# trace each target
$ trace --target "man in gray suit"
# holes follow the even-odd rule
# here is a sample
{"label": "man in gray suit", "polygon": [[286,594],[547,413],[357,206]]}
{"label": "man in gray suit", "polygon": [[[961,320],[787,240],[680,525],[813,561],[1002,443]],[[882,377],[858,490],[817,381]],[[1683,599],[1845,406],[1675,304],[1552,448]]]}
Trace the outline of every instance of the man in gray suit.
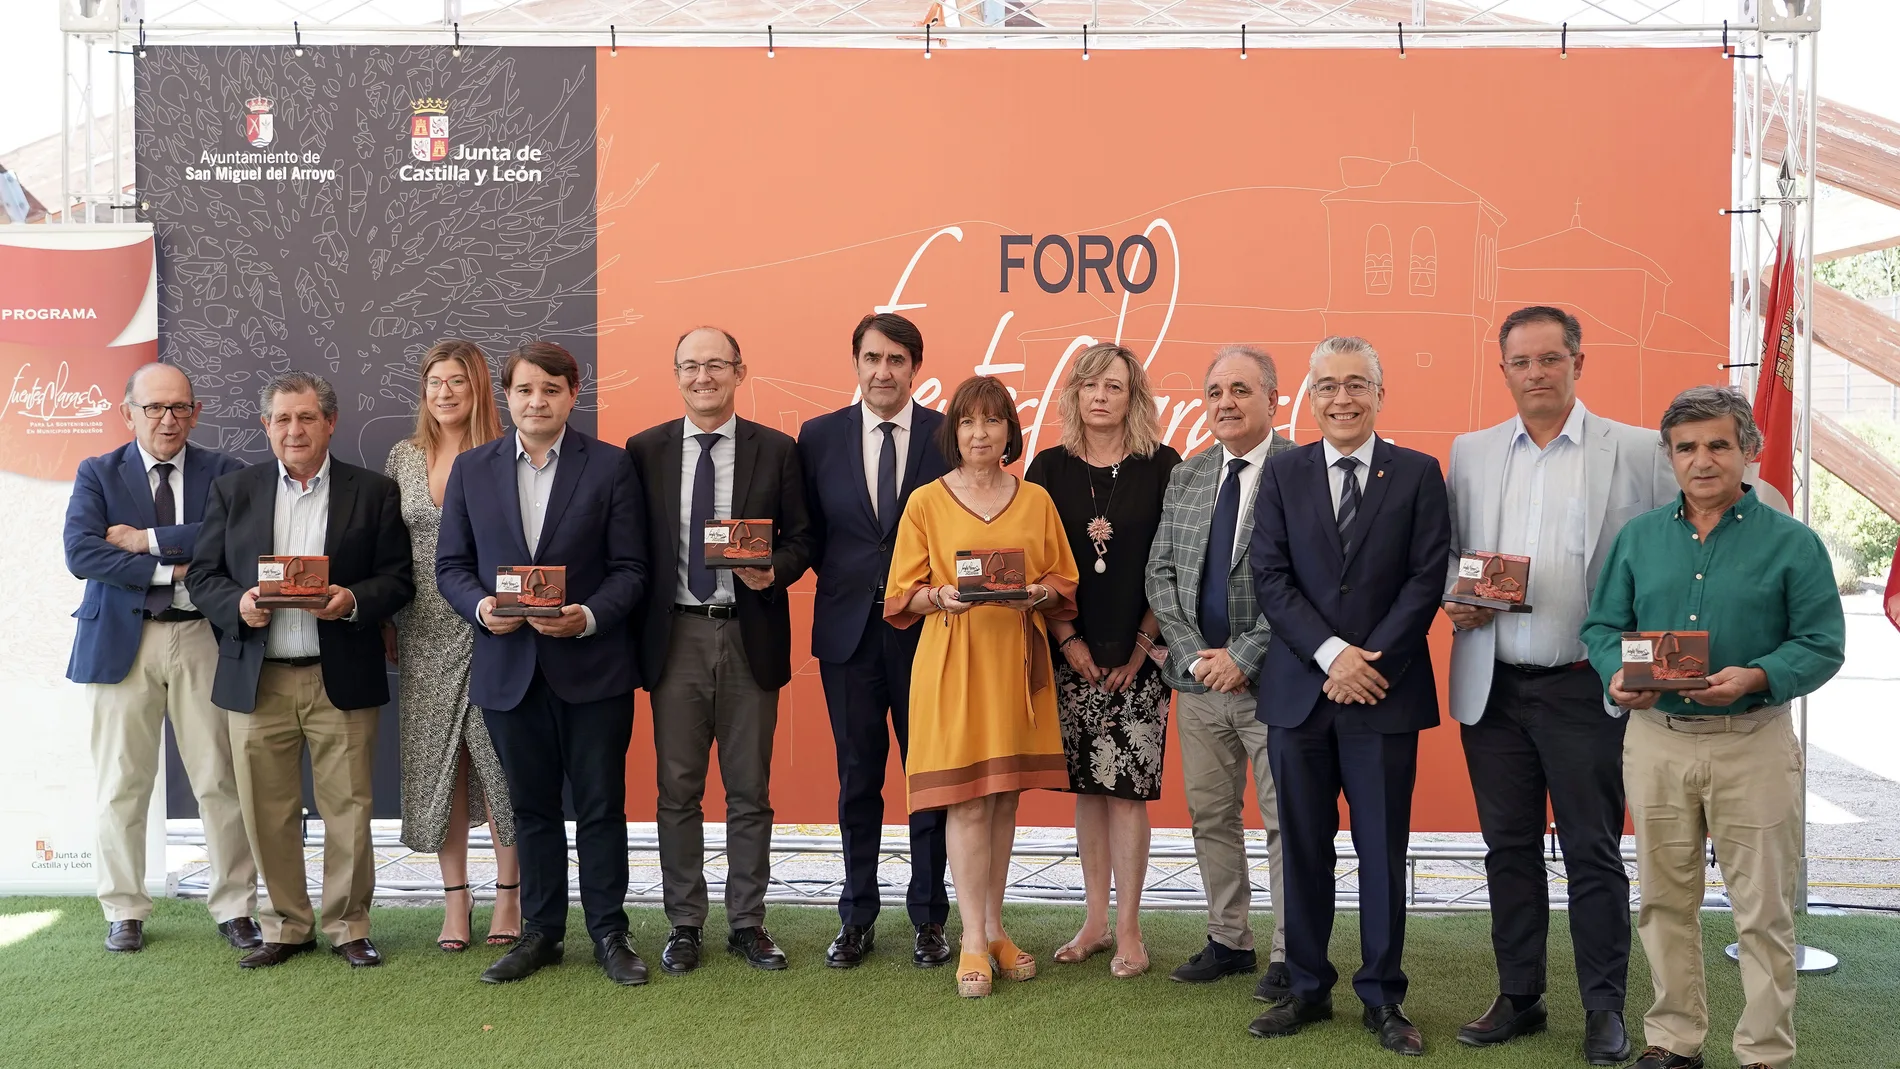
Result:
{"label": "man in gray suit", "polygon": [[1605,700],[1578,634],[1607,549],[1625,522],[1672,499],[1677,486],[1654,433],[1590,414],[1575,395],[1585,360],[1577,319],[1559,308],[1533,305],[1508,315],[1499,332],[1503,376],[1519,413],[1510,421],[1454,439],[1447,478],[1453,530],[1447,592],[1457,580],[1460,551],[1489,551],[1531,557],[1525,613],[1506,613],[1446,600],[1444,610],[1455,626],[1449,698],[1461,732],[1483,834],[1501,993],[1488,1010],[1458,1032],[1461,1043],[1486,1047],[1543,1029],[1548,901],[1541,847],[1547,800],[1555,818],[1570,887],[1570,923],[1586,1024],[1583,1053],[1592,1065],[1616,1065],[1630,1055],[1623,1017],[1630,938],[1628,881],[1621,857],[1624,804],[1622,749],[1626,721]]}
{"label": "man in gray suit", "polygon": [[1256,719],[1258,673],[1270,639],[1270,626],[1258,611],[1247,549],[1252,529],[1255,496],[1266,459],[1294,446],[1271,430],[1278,400],[1277,370],[1270,354],[1237,344],[1218,349],[1205,381],[1206,422],[1218,443],[1175,467],[1145,575],[1146,593],[1170,653],[1161,671],[1177,694],[1177,731],[1194,844],[1210,911],[1208,944],[1170,975],[1177,982],[1204,983],[1258,968],[1250,924],[1251,878],[1244,845],[1243,806],[1249,761],[1268,844],[1270,885],[1275,917],[1270,962],[1254,996],[1268,1002],[1286,995],[1289,982],[1280,912],[1283,899],[1279,828],[1274,786],[1267,760],[1267,727]]}

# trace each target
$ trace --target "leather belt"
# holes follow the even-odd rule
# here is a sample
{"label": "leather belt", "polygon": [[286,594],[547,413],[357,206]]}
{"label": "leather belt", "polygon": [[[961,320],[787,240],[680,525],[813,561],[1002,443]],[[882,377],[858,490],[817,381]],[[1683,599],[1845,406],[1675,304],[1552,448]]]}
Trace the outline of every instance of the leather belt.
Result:
{"label": "leather belt", "polygon": [[200,620],[205,618],[201,612],[173,607],[156,614],[144,610],[144,617],[147,621],[166,623]]}
{"label": "leather belt", "polygon": [[1545,676],[1574,671],[1580,671],[1590,668],[1591,662],[1586,659],[1562,665],[1546,666],[1498,662],[1499,666],[1523,675],[1534,676]]}
{"label": "leather belt", "polygon": [[321,656],[307,656],[305,657],[281,658],[266,658],[266,663],[295,668],[304,668],[319,665],[321,661]]}
{"label": "leather belt", "polygon": [[737,612],[736,605],[728,604],[705,604],[699,605],[675,604],[673,609],[676,613],[718,620],[726,620],[736,618]]}

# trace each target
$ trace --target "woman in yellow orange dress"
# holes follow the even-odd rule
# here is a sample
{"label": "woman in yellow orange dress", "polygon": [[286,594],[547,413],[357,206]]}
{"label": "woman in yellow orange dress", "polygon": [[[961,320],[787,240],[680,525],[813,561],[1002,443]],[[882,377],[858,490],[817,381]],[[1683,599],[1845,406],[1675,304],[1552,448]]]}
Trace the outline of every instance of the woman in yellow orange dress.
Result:
{"label": "woman in yellow orange dress", "polygon": [[[912,672],[907,783],[910,811],[947,807],[947,848],[962,925],[958,988],[968,998],[991,993],[993,958],[1006,979],[1033,978],[1037,961],[1014,944],[1002,927],[1001,906],[1014,837],[1018,795],[1027,788],[1066,790],[1069,784],[1058,716],[1045,618],[1072,619],[1078,570],[1059,516],[1046,490],[1003,471],[1023,450],[1013,399],[998,379],[978,375],[960,384],[947,409],[941,447],[956,469],[912,494],[899,527],[884,612],[894,626],[923,628]],[[1026,598],[1010,601],[968,602],[957,597],[957,550],[1022,549]]]}

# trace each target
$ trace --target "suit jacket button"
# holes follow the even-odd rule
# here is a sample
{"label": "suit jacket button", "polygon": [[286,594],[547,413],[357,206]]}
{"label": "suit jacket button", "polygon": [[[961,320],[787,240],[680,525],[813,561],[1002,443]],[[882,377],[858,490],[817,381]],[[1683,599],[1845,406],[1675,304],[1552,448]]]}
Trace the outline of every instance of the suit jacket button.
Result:
{"label": "suit jacket button", "polygon": [[1346,584],[1341,584],[1339,591],[1342,594],[1348,594],[1352,591],[1350,585]]}

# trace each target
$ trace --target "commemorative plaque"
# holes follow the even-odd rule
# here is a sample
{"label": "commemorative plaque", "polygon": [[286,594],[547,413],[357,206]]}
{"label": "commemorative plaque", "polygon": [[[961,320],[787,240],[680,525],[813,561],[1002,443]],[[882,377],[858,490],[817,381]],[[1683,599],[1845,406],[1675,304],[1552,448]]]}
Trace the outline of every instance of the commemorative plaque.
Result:
{"label": "commemorative plaque", "polygon": [[566,600],[565,566],[504,566],[497,570],[495,602],[490,615],[498,617],[559,617]]}
{"label": "commemorative plaque", "polygon": [[254,602],[259,608],[312,610],[323,608],[330,600],[328,562],[327,556],[266,555],[258,559],[258,595]]}
{"label": "commemorative plaque", "polygon": [[1479,551],[1465,551],[1460,555],[1457,581],[1444,600],[1489,608],[1503,612],[1526,613],[1531,612],[1531,606],[1525,602],[1530,565],[1530,557]]}
{"label": "commemorative plaque", "polygon": [[1674,691],[1706,689],[1709,658],[1708,631],[1661,631],[1657,632],[1626,632],[1622,633],[1623,689],[1630,691]]}
{"label": "commemorative plaque", "polygon": [[966,602],[1010,601],[1027,599],[1029,595],[1025,585],[1026,569],[1024,551],[1019,548],[958,550],[956,556],[957,598]]}
{"label": "commemorative plaque", "polygon": [[703,564],[709,568],[766,567],[771,565],[773,521],[767,519],[722,519],[706,521],[703,538]]}

